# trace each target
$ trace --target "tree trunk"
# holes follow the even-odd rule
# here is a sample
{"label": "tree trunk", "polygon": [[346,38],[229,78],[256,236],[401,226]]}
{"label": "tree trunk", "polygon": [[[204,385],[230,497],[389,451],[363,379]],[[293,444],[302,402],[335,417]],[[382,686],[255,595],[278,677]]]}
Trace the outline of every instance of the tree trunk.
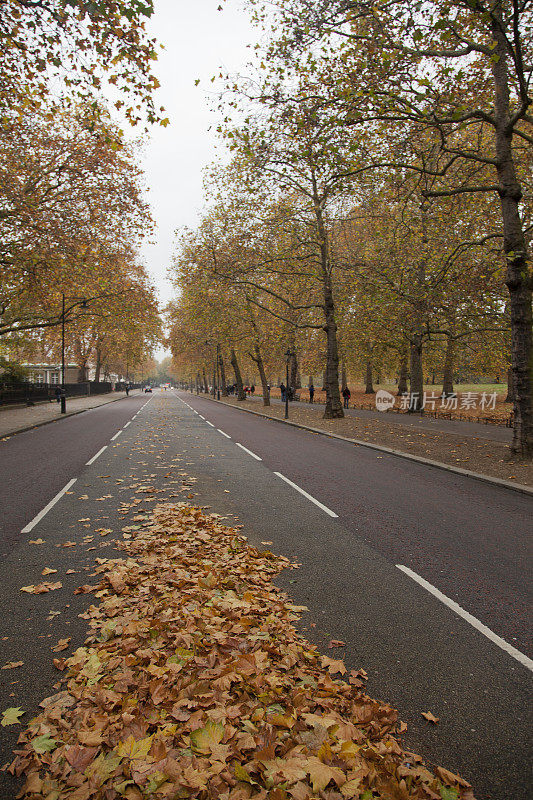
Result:
{"label": "tree trunk", "polygon": [[96,383],[100,382],[101,371],[102,365],[102,353],[100,347],[96,347],[95,375],[94,379]]}
{"label": "tree trunk", "polygon": [[528,269],[528,260],[526,242],[519,207],[522,196],[522,190],[517,177],[512,148],[512,129],[510,123],[511,115],[508,67],[508,44],[505,35],[505,26],[501,18],[503,2],[499,2],[491,18],[492,33],[496,44],[494,58],[491,63],[495,87],[495,142],[498,182],[503,224],[503,243],[507,266],[505,282],[510,294],[511,340],[511,360],[513,376],[514,406],[513,440],[511,447],[512,452],[523,458],[531,458],[533,454],[533,412],[532,397],[533,375],[533,343],[532,284]]}
{"label": "tree trunk", "polygon": [[407,359],[407,355],[404,351],[401,356],[399,378],[397,395],[400,396],[407,393],[408,389],[408,385],[407,381],[408,375]]}
{"label": "tree trunk", "polygon": [[344,362],[342,362],[341,377],[341,389],[344,390],[347,386],[347,376]]}
{"label": "tree trunk", "polygon": [[326,389],[327,381],[327,377],[326,370],[324,370],[322,376],[322,390],[325,391]]}
{"label": "tree trunk", "polygon": [[337,347],[337,327],[335,319],[335,311],[332,293],[330,286],[325,286],[324,291],[324,300],[326,316],[326,325],[324,326],[327,338],[326,381],[326,402],[324,414],[324,418],[342,418],[344,415],[339,388],[338,352]]}
{"label": "tree trunk", "polygon": [[209,392],[209,388],[206,376],[205,369],[206,368],[202,368],[203,382],[204,387],[204,391],[207,395]]}
{"label": "tree trunk", "polygon": [[448,397],[454,393],[453,380],[453,374],[455,362],[455,355],[456,341],[453,336],[448,336],[445,357],[443,372],[443,381],[442,394],[444,397]]}
{"label": "tree trunk", "polygon": [[324,418],[330,419],[335,418],[343,418],[344,414],[339,387],[339,364],[337,334],[337,326],[335,316],[335,305],[333,296],[331,276],[331,265],[329,253],[328,232],[324,222],[319,198],[315,194],[314,201],[314,209],[317,226],[318,242],[320,253],[321,276],[322,280],[325,322],[324,329],[327,339],[326,364],[326,400]]}
{"label": "tree trunk", "polygon": [[382,382],[382,375],[381,368],[378,367],[377,370],[376,380],[378,385],[380,385]]}
{"label": "tree trunk", "polygon": [[365,394],[375,394],[375,391],[373,387],[372,374],[372,364],[371,360],[367,360],[366,364],[365,383]]}
{"label": "tree trunk", "polygon": [[298,363],[296,354],[293,348],[290,361],[289,368],[289,385],[293,392],[293,397],[297,388],[298,378]]}
{"label": "tree trunk", "polygon": [[225,368],[224,360],[220,351],[219,354],[219,368],[221,384],[221,392],[223,397],[228,397],[227,386]]}
{"label": "tree trunk", "polygon": [[235,375],[236,382],[237,388],[237,398],[240,402],[246,399],[246,397],[243,386],[242,378],[237,358],[234,350],[232,347],[230,361],[234,371]]}
{"label": "tree trunk", "polygon": [[510,403],[514,402],[514,396],[513,375],[513,371],[511,367],[507,371],[507,395],[504,402],[508,402]]}
{"label": "tree trunk", "polygon": [[263,402],[263,406],[270,406],[270,395],[268,387],[268,383],[265,371],[260,348],[256,342],[254,348],[255,356],[253,359],[257,366],[262,386]]}
{"label": "tree trunk", "polygon": [[410,351],[410,403],[409,410],[413,412],[422,411],[423,399],[423,389],[424,383],[423,376],[422,353],[422,336],[419,334],[415,334],[411,342]]}

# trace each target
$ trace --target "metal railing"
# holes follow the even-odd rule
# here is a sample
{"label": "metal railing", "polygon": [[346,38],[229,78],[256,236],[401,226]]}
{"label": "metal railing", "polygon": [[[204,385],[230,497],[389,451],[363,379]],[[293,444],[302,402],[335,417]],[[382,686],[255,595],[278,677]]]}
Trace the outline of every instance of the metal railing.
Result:
{"label": "metal railing", "polygon": [[[25,404],[30,405],[37,402],[50,401],[56,400],[56,394],[59,384],[33,383],[28,381],[15,383],[0,383],[0,405]],[[109,382],[103,382],[85,381],[85,382],[65,384],[65,392],[67,397],[86,396],[111,392],[114,386]]]}

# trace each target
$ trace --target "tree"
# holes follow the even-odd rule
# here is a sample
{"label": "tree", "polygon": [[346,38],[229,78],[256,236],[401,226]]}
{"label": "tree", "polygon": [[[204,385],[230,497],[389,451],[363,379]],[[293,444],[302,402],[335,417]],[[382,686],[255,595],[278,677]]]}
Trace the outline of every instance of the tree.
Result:
{"label": "tree", "polygon": [[[121,94],[116,103],[133,125],[141,119],[140,109],[144,107],[148,122],[161,121],[160,112],[155,109],[151,93],[159,85],[151,70],[152,63],[156,58],[155,42],[146,35],[145,22],[153,13],[153,0],[110,0],[89,2],[85,0],[11,0],[0,4],[0,120],[11,119],[29,108],[47,108],[51,119],[58,106],[63,107],[65,94],[77,102],[83,101],[98,118],[100,94],[105,83],[112,85]],[[51,85],[57,93],[58,83],[60,87],[59,100],[54,100]]]}
{"label": "tree", "polygon": [[[310,71],[317,72],[317,62],[322,58],[321,81],[328,91],[328,103],[337,107],[339,125],[368,131],[381,123],[401,135],[406,124],[428,131],[439,145],[439,157],[415,168],[433,181],[425,190],[427,197],[492,194],[500,200],[500,223],[494,233],[502,235],[511,323],[511,346],[514,392],[514,429],[512,451],[525,457],[533,455],[533,412],[532,399],[533,367],[532,294],[533,284],[529,260],[527,229],[521,210],[527,173],[527,146],[533,144],[530,85],[532,65],[533,13],[529,3],[499,0],[333,0],[325,4],[320,0],[289,0],[280,7],[281,33],[270,52],[293,64],[295,49]],[[378,151],[372,161],[385,162]],[[401,165],[401,154],[393,163]]]}
{"label": "tree", "polygon": [[[58,327],[63,322],[62,293],[71,298],[112,299],[131,289],[129,281],[135,283],[140,274],[135,263],[135,248],[151,226],[151,220],[141,195],[140,174],[132,148],[118,148],[105,134],[105,129],[89,132],[80,115],[57,114],[52,123],[36,113],[0,127],[0,263],[4,274],[0,292],[0,336],[15,335],[36,329]],[[66,304],[66,321],[72,320],[79,311],[79,302],[69,299]]]}

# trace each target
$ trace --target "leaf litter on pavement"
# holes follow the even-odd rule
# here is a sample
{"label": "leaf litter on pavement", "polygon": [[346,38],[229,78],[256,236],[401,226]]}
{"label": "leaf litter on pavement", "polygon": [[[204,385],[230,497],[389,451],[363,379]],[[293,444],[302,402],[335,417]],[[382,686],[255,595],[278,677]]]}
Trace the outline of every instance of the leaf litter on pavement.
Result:
{"label": "leaf litter on pavement", "polygon": [[[271,581],[281,570],[293,566],[286,558],[249,546],[245,536],[192,506],[162,504],[120,543],[127,557],[96,561],[101,584],[94,588],[96,604],[80,615],[90,621],[89,639],[70,658],[53,660],[63,676],[56,693],[41,703],[42,711],[22,733],[9,772],[27,779],[20,797],[30,800],[64,800],[165,798],[299,800],[474,800],[470,785],[442,767],[427,768],[420,757],[403,749],[396,735],[404,729],[395,710],[365,694],[365,671],[351,671],[347,681],[340,677],[348,672],[342,660],[324,656],[298,633],[293,624],[305,608],[293,605]],[[6,724],[14,724],[23,711],[8,708]]]}

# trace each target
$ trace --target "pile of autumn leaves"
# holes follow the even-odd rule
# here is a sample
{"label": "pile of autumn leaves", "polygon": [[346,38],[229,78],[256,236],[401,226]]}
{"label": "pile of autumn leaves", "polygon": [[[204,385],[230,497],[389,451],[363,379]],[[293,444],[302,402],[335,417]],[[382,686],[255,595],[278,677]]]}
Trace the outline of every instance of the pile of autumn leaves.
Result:
{"label": "pile of autumn leaves", "polygon": [[192,507],[164,505],[156,509],[150,521],[125,545],[129,557],[98,564],[102,582],[95,595],[101,602],[86,611],[92,630],[86,644],[66,660],[55,660],[63,675],[62,690],[42,703],[43,711],[21,736],[11,771],[27,778],[21,797],[60,800],[166,798],[304,800],[372,800],[474,800],[468,784],[440,767],[431,773],[415,755],[403,751],[394,735],[398,727],[397,712],[365,695],[362,674],[352,672],[348,682],[332,677],[346,672],[343,663],[320,655],[292,626],[300,610],[270,580],[290,563],[284,558],[250,547],[243,536]]}

